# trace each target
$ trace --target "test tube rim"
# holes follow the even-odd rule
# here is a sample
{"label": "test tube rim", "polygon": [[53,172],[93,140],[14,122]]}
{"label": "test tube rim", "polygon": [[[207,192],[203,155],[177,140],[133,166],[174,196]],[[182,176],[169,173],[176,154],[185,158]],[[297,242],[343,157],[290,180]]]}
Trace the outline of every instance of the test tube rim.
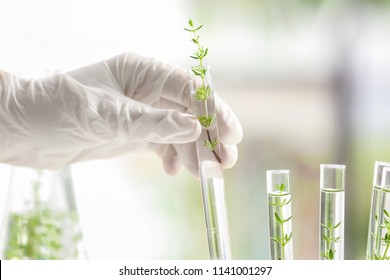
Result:
{"label": "test tube rim", "polygon": [[[346,186],[346,173],[345,175],[346,169],[346,165],[344,164],[320,164],[320,188],[321,190],[334,191],[344,191]],[[336,186],[331,187],[327,187],[328,184],[325,184],[325,175],[329,170],[333,170],[329,172],[341,172],[342,175],[341,180],[341,187],[334,187]]]}
{"label": "test tube rim", "polygon": [[[382,161],[375,161],[374,166],[373,187],[374,186],[375,189],[375,185],[376,186],[380,188],[381,188],[382,182],[382,177],[384,168],[389,167],[390,167],[390,162]],[[382,172],[379,172],[380,166],[382,166]],[[380,178],[377,177],[380,176]],[[378,183],[379,181],[379,185]]]}
{"label": "test tube rim", "polygon": [[267,193],[273,193],[272,184],[270,184],[272,179],[271,179],[273,174],[276,174],[284,176],[287,178],[287,184],[289,192],[291,187],[290,184],[290,169],[274,169],[272,170],[267,170],[266,173],[266,185]]}
{"label": "test tube rim", "polygon": [[270,174],[273,173],[280,173],[278,174],[283,173],[290,173],[290,170],[288,169],[275,169],[273,170],[267,170],[266,172]]}
{"label": "test tube rim", "polygon": [[390,166],[384,166],[382,170],[381,184],[380,186],[382,190],[386,189],[387,190],[389,185],[387,184],[386,183],[386,178],[385,173],[390,173]]}
{"label": "test tube rim", "polygon": [[327,168],[341,169],[339,170],[346,169],[346,165],[342,164],[320,164],[320,168],[329,167]]}

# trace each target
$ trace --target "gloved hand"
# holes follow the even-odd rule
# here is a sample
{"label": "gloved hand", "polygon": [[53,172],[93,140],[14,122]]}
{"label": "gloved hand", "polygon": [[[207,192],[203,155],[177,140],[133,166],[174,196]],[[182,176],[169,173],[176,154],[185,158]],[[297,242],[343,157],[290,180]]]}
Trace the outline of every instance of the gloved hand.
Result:
{"label": "gloved hand", "polygon": [[[194,140],[198,138],[201,132],[201,127],[195,116],[187,113],[190,100],[188,91],[189,73],[184,69],[131,53],[127,53],[69,72],[39,79],[27,79],[0,71],[0,162],[37,168],[54,168],[80,161],[110,157],[134,151],[152,150],[161,156],[165,171],[173,176],[184,165],[193,175],[198,176],[198,165]],[[242,131],[240,123],[226,104],[216,95],[217,116],[220,128],[223,167],[228,168],[234,165],[237,159],[236,144],[242,139]]]}

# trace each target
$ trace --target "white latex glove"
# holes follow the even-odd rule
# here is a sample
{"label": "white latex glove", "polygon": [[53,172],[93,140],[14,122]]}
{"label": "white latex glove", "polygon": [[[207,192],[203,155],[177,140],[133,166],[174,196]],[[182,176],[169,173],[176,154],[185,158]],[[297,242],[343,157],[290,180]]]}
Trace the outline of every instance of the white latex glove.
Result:
{"label": "white latex glove", "polygon": [[[131,151],[153,150],[162,158],[165,171],[173,176],[184,166],[194,175],[198,176],[198,165],[194,141],[200,136],[201,126],[193,115],[188,114],[189,96],[188,90],[189,73],[184,69],[131,53],[127,53],[69,72],[39,79],[25,79],[0,70],[0,162],[37,168],[57,168],[63,165],[85,160],[98,159],[127,153]],[[226,104],[216,96],[222,151],[223,167],[228,168],[234,165],[237,159],[236,144],[242,139],[242,131],[240,123]]]}

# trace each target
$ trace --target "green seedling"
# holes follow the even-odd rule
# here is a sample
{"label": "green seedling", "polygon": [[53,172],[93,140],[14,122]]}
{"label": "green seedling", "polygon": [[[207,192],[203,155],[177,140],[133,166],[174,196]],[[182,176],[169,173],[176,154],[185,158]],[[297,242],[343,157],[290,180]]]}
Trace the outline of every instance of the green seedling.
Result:
{"label": "green seedling", "polygon": [[196,49],[194,53],[190,57],[198,61],[198,66],[192,66],[191,69],[194,75],[200,77],[201,81],[201,85],[195,90],[195,99],[203,102],[203,109],[204,113],[197,116],[198,120],[202,126],[206,129],[207,138],[204,142],[204,146],[208,147],[212,152],[214,156],[219,163],[222,163],[221,157],[217,153],[216,149],[219,143],[217,138],[212,139],[210,133],[209,129],[215,120],[216,117],[215,114],[209,114],[208,106],[207,102],[212,92],[211,86],[205,84],[205,77],[207,73],[208,68],[203,65],[203,60],[208,53],[208,48],[203,47],[200,42],[200,37],[198,34],[199,30],[204,26],[202,25],[196,27],[191,19],[188,22],[188,27],[183,29],[193,34],[191,41],[196,45]]}
{"label": "green seedling", "polygon": [[[389,251],[390,245],[390,216],[389,212],[384,209],[383,208],[384,219],[383,224],[378,223],[379,227],[382,229],[386,231],[384,237],[378,237],[381,239],[379,239],[381,246],[379,247],[386,246],[382,255],[379,251],[378,254],[375,254],[374,259],[377,260],[390,260],[390,254],[389,256],[387,255]],[[376,219],[377,221],[377,217],[376,215]]]}
{"label": "green seedling", "polygon": [[327,224],[321,224],[322,227],[326,229],[324,234],[322,236],[326,244],[324,252],[321,252],[321,256],[325,258],[327,260],[334,260],[334,257],[336,250],[333,249],[333,244],[338,242],[339,241],[341,237],[335,237],[334,234],[335,229],[339,227],[341,225],[341,221],[335,225],[334,225],[329,221],[328,220]]}
{"label": "green seedling", "polygon": [[12,213],[10,217],[10,221],[7,245],[5,252],[5,259],[31,259],[35,260],[40,259],[52,260],[53,259],[61,259],[63,250],[73,250],[72,254],[76,257],[77,249],[77,243],[81,240],[81,236],[76,234],[72,237],[73,244],[67,244],[67,246],[63,245],[64,237],[64,231],[62,228],[62,223],[67,222],[70,227],[77,223],[77,214],[72,212],[64,212],[54,211],[50,209],[49,205],[41,200],[41,195],[40,191],[42,186],[39,180],[32,183],[33,196],[32,197],[33,207],[28,212],[20,213]]}
{"label": "green seedling", "polygon": [[[283,216],[283,207],[291,203],[291,199],[287,200],[288,199],[284,199],[282,200],[274,202],[269,201],[269,204],[272,205],[272,206],[274,210],[274,214],[273,212],[275,222],[278,226],[279,229],[280,227],[280,235],[278,235],[270,237],[270,239],[277,243],[281,246],[281,250],[282,254],[281,255],[280,260],[285,260],[285,246],[291,241],[292,237],[292,230],[288,235],[285,231],[285,224],[291,220],[292,216],[285,218]],[[279,190],[279,194],[282,195],[285,188],[285,184],[283,183],[281,184],[277,184],[275,185],[278,190]]]}

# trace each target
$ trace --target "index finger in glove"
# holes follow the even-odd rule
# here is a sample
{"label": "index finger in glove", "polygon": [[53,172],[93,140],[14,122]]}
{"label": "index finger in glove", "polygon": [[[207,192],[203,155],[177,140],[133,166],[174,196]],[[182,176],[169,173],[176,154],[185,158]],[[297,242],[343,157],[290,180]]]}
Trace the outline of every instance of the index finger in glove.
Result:
{"label": "index finger in glove", "polygon": [[171,109],[181,109],[183,112],[188,106],[189,102],[188,85],[189,75],[187,71],[180,67],[159,61],[153,58],[146,57],[133,53],[127,53],[113,57],[106,61],[108,67],[126,96],[148,105],[159,105],[154,107],[160,107],[165,108],[161,104],[169,104]]}

